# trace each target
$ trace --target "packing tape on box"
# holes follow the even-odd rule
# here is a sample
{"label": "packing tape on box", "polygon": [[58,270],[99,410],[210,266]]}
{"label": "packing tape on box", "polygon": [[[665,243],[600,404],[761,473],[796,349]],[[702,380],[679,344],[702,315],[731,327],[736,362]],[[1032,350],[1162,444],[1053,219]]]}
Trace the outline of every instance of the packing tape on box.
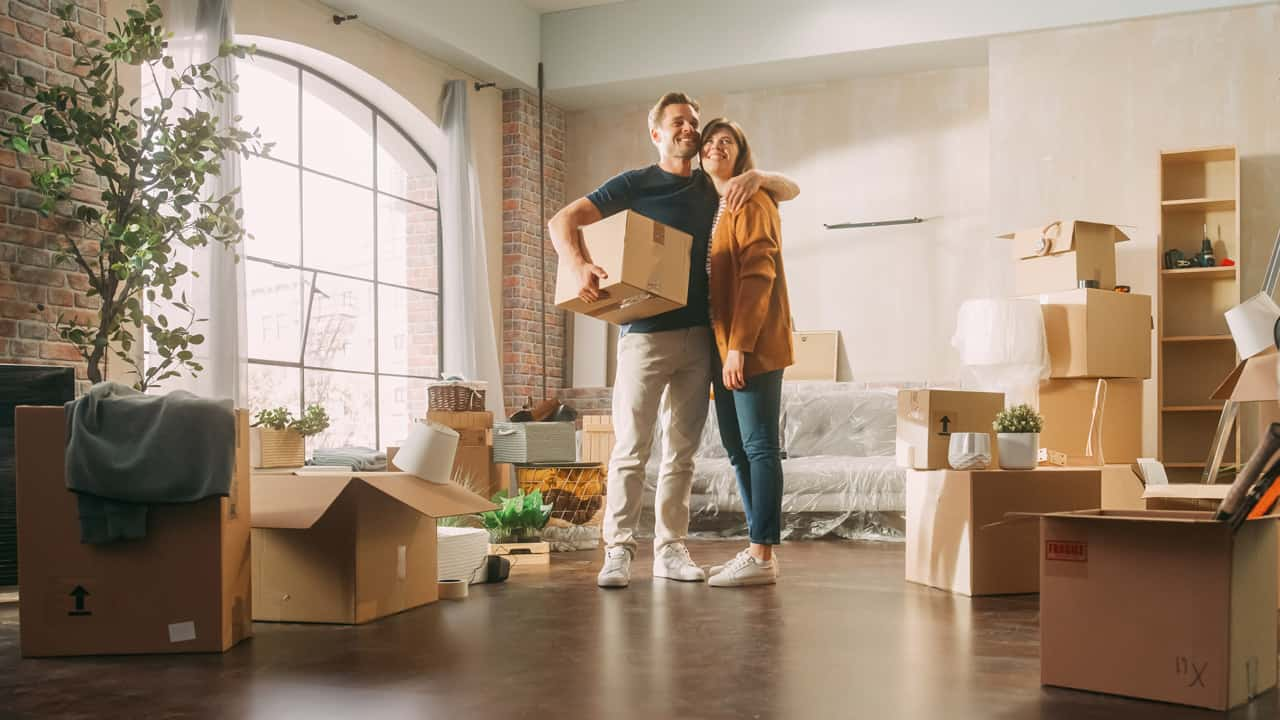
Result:
{"label": "packing tape on box", "polygon": [[459,439],[458,432],[441,424],[427,421],[414,423],[407,437],[394,456],[396,466],[405,472],[424,480],[439,484],[444,484],[450,481]]}
{"label": "packing tape on box", "polygon": [[460,600],[468,597],[468,585],[465,581],[456,579],[438,580],[439,598],[445,600]]}
{"label": "packing tape on box", "polygon": [[1249,358],[1275,346],[1275,329],[1277,321],[1280,317],[1280,308],[1270,296],[1264,293],[1260,293],[1225,312],[1225,316],[1231,334],[1241,358]]}

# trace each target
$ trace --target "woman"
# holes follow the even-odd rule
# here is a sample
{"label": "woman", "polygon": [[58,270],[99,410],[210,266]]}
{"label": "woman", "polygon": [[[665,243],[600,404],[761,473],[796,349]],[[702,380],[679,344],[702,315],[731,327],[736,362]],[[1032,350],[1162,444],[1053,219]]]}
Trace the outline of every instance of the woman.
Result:
{"label": "woman", "polygon": [[778,572],[772,549],[780,543],[783,476],[779,443],[779,423],[783,369],[793,363],[790,312],[780,248],[780,217],[769,194],[758,191],[740,210],[725,212],[723,197],[728,180],[754,167],[752,155],[744,131],[734,122],[719,117],[709,122],[702,133],[701,164],[723,198],[713,231],[708,261],[711,319],[718,352],[713,376],[715,408],[722,440],[734,468],[748,523],[750,546],[727,564],[713,568],[709,584],[717,588],[776,583]]}

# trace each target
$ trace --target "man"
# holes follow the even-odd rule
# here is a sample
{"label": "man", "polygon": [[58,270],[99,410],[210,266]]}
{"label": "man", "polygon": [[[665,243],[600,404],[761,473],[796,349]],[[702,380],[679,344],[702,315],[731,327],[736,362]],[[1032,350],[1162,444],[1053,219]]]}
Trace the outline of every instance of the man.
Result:
{"label": "man", "polygon": [[[688,531],[693,461],[707,413],[713,345],[709,328],[707,258],[710,235],[720,201],[712,182],[692,164],[699,151],[699,104],[681,92],[663,95],[649,113],[650,137],[659,154],[659,164],[619,174],[589,195],[570,203],[552,218],[548,227],[557,253],[571,266],[583,300],[593,303],[602,296],[598,283],[608,275],[593,263],[582,244],[579,228],[628,209],[689,234],[692,238],[687,304],[682,308],[625,325],[620,332],[612,411],[616,443],[610,462],[604,528],[606,558],[597,580],[600,587],[627,587],[636,544],[634,537],[641,511],[645,469],[661,402],[664,442],[657,494],[653,576],[689,582],[705,580],[705,572],[692,561],[684,542]],[[750,171],[735,178],[725,194],[726,209],[735,209],[762,188],[779,200],[793,199],[799,191],[795,183],[780,174]]]}

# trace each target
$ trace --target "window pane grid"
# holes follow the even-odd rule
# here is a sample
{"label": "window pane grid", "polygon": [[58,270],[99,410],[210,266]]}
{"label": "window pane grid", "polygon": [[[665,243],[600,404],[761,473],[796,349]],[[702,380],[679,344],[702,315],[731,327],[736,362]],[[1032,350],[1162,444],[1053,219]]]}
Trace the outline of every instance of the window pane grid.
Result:
{"label": "window pane grid", "polygon": [[[435,163],[385,115],[332,79],[270,53],[258,55],[292,66],[296,108],[296,145],[285,158],[257,156],[297,179],[297,192],[288,194],[285,205],[297,202],[297,233],[270,233],[272,241],[296,243],[296,256],[282,247],[270,257],[245,256],[260,267],[298,276],[300,317],[294,322],[277,311],[256,319],[261,341],[287,339],[292,327],[300,327],[311,307],[309,337],[292,340],[299,347],[296,359],[250,353],[250,375],[261,387],[250,389],[255,405],[286,404],[298,412],[318,394],[335,421],[329,431],[317,437],[320,444],[368,444],[370,425],[375,448],[404,435],[406,421],[417,417],[426,404],[425,382],[439,378],[441,305],[440,228]],[[354,133],[354,141],[340,142],[345,160],[317,153],[318,138],[326,137],[326,127]],[[385,215],[388,201],[402,204],[398,214]],[[367,143],[368,155],[361,160],[359,143]],[[258,292],[264,304],[269,292]]]}

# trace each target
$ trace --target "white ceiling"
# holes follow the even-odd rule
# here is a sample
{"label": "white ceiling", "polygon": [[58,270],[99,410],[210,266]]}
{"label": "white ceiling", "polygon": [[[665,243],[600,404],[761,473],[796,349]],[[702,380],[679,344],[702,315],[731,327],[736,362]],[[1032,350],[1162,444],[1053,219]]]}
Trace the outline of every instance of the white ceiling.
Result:
{"label": "white ceiling", "polygon": [[599,5],[621,2],[623,0],[523,0],[525,5],[539,14],[545,14],[572,10]]}

